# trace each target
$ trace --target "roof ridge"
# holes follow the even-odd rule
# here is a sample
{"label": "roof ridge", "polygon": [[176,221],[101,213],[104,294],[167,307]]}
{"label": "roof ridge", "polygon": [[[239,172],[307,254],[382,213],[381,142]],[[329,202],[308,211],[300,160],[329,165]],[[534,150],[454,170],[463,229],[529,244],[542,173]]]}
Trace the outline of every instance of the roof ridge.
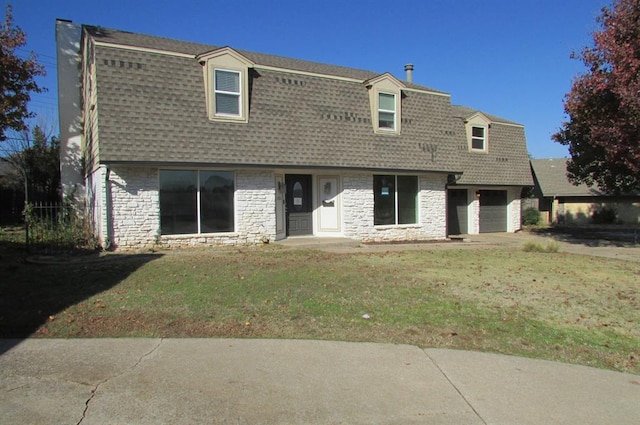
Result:
{"label": "roof ridge", "polygon": [[[161,36],[139,33],[93,25],[83,24],[82,27],[87,29],[92,37],[101,39],[106,42],[124,46],[150,48],[178,53],[197,55],[224,47],[229,47],[242,54],[253,61],[258,65],[280,68],[287,70],[314,73],[324,75],[350,78],[363,81],[385,73],[329,63],[291,57],[242,49],[229,45],[218,45],[182,40]],[[446,92],[413,83],[407,83],[407,87],[415,89],[447,94]]]}
{"label": "roof ridge", "polygon": [[457,110],[461,114],[466,114],[462,118],[468,117],[476,113],[481,113],[493,121],[493,122],[513,125],[524,126],[524,125],[515,121],[511,120],[486,112],[483,110],[462,105],[456,105],[452,104],[451,106],[454,111]]}

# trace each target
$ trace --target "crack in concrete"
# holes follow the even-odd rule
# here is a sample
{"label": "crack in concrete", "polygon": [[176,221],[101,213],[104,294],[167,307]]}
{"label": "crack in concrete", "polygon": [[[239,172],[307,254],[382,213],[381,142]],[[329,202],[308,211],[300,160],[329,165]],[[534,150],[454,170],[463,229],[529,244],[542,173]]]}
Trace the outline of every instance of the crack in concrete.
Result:
{"label": "crack in concrete", "polygon": [[10,392],[15,391],[17,390],[28,386],[28,384],[23,384],[16,387],[8,388],[5,392],[9,393]]}
{"label": "crack in concrete", "polygon": [[75,425],[81,425],[85,418],[87,414],[91,403],[100,387],[101,386],[109,381],[135,369],[141,364],[144,359],[154,353],[161,345],[163,341],[163,338],[160,338],[155,346],[149,351],[140,356],[138,360],[130,367],[113,376],[107,378],[97,383],[91,391],[89,398],[85,401],[85,407],[79,420]]}
{"label": "crack in concrete", "polygon": [[428,354],[426,350],[422,349],[422,350],[428,358],[440,372],[467,405],[482,422],[483,424],[488,425],[488,424],[481,415],[475,408],[472,404],[464,395],[461,391],[448,376],[432,357]]}

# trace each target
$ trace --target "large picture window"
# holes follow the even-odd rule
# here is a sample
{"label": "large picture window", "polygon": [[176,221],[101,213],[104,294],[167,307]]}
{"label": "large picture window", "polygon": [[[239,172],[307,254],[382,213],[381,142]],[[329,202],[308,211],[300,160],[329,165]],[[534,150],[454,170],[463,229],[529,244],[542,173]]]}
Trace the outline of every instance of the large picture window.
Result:
{"label": "large picture window", "polygon": [[191,234],[225,232],[232,232],[234,228],[234,176],[232,172],[224,171],[160,170],[160,204],[161,234],[165,235],[180,234]]}
{"label": "large picture window", "polygon": [[417,218],[418,176],[378,175],[374,175],[374,225],[417,224]]}

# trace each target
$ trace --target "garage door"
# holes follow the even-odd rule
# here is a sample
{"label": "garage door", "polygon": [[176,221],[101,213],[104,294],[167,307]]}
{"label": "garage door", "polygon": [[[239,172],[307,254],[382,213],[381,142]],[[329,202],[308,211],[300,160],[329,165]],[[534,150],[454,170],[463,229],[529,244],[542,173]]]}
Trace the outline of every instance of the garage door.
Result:
{"label": "garage door", "polygon": [[507,191],[493,190],[480,190],[480,218],[479,222],[480,226],[479,233],[503,232],[507,232]]}
{"label": "garage door", "polygon": [[448,189],[447,214],[447,227],[449,235],[468,234],[468,210],[467,189]]}

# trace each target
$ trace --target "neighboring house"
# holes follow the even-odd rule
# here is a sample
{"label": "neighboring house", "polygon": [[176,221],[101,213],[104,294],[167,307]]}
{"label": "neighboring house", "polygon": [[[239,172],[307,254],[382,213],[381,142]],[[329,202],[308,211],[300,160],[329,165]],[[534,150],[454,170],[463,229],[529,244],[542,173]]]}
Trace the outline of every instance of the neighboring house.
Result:
{"label": "neighboring house", "polygon": [[595,187],[584,184],[574,185],[568,180],[566,167],[567,159],[560,158],[558,159],[537,159],[531,160],[531,168],[535,183],[534,194],[539,200],[539,209],[546,224],[588,224],[593,222],[594,214],[602,214],[608,210],[615,212],[615,222],[626,224],[640,224],[640,196],[635,195],[627,196],[614,196],[606,195]]}
{"label": "neighboring house", "polygon": [[523,186],[532,185],[523,126],[479,111],[451,105],[450,94],[411,83],[412,67],[407,66],[406,82],[391,75],[200,44],[57,21],[61,143],[64,194],[83,186],[85,207],[103,246],[138,247],[158,243],[176,245],[261,243],[296,236],[340,236],[365,241],[440,240],[451,234],[497,231],[512,232],[520,229],[520,194]]}

